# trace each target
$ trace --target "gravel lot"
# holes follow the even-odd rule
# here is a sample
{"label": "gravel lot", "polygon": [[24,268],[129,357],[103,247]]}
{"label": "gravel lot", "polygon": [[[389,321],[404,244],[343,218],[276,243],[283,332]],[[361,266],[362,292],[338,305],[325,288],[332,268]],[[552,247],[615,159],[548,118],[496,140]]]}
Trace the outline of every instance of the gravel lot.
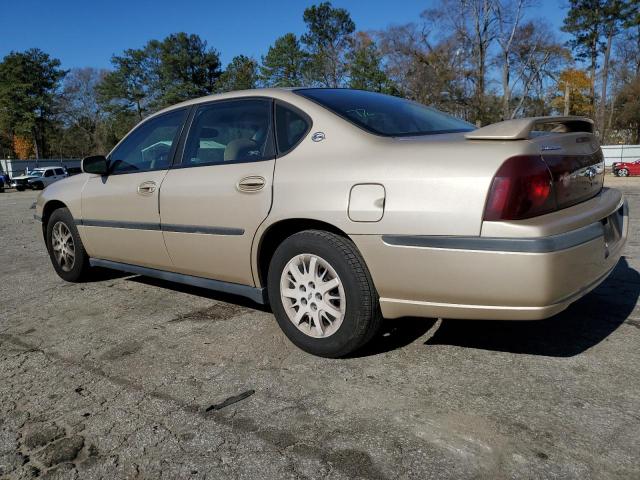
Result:
{"label": "gravel lot", "polygon": [[[301,352],[285,340],[271,314],[244,300],[148,279],[104,272],[92,283],[80,285],[63,283],[52,270],[31,209],[37,193],[8,191],[0,199],[0,478],[276,478],[485,479],[522,478],[640,479],[640,311],[637,304],[640,291],[640,221],[633,219],[625,257],[605,284],[558,316],[541,322],[485,322],[407,319],[386,322],[383,334],[361,356],[344,360],[319,359]],[[608,176],[607,183],[625,190],[633,215],[640,211],[640,178],[619,179]]]}

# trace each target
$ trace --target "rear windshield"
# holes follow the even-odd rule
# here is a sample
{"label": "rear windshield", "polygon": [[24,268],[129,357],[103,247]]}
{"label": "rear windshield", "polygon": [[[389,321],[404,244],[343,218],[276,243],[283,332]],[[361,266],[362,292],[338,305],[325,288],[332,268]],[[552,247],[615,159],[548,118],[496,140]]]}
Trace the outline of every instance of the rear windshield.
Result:
{"label": "rear windshield", "polygon": [[418,103],[392,96],[359,90],[345,89],[333,89],[314,88],[296,90],[296,93],[316,102],[340,116],[360,127],[374,134],[386,136],[410,136],[471,131],[475,129],[473,125]]}

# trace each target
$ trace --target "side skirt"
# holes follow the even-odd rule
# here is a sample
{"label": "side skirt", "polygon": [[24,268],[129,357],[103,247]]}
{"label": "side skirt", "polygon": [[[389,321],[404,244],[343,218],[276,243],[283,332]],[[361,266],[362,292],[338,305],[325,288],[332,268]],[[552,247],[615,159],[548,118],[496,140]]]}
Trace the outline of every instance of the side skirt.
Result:
{"label": "side skirt", "polygon": [[227,282],[182,274],[107,260],[91,258],[90,265],[100,267],[112,269],[134,274],[151,277],[159,279],[193,286],[225,293],[242,296],[250,299],[259,304],[263,305],[267,304],[266,288],[259,288]]}

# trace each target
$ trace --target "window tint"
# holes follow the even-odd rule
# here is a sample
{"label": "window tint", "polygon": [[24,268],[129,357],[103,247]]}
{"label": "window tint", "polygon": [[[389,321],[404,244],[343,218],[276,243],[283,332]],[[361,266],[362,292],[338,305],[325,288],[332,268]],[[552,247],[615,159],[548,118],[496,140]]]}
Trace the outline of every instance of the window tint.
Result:
{"label": "window tint", "polygon": [[58,175],[64,175],[64,173],[63,169],[61,169],[57,168],[56,170],[55,168],[55,174]]}
{"label": "window tint", "polygon": [[309,121],[300,113],[291,108],[285,106],[276,102],[276,119],[277,137],[278,153],[284,154],[290,151],[306,134],[310,128]]}
{"label": "window tint", "polygon": [[171,161],[170,154],[173,143],[177,140],[186,110],[180,109],[160,116],[145,122],[130,133],[126,138],[110,155],[110,163],[111,171],[115,173],[147,171],[168,168]]}
{"label": "window tint", "polygon": [[387,95],[359,90],[343,89],[302,89],[295,92],[316,102],[358,126],[372,133],[387,136],[413,136],[431,134],[470,131],[474,129],[473,125],[418,103]]}
{"label": "window tint", "polygon": [[186,145],[182,161],[182,166],[198,166],[243,161],[256,161],[274,158],[274,149],[271,116],[272,100],[260,99],[249,99],[220,102],[200,107],[195,114]]}
{"label": "window tint", "polygon": [[45,170],[45,175],[43,176],[47,177],[50,177],[54,175],[54,174],[53,170],[47,170],[46,172]]}

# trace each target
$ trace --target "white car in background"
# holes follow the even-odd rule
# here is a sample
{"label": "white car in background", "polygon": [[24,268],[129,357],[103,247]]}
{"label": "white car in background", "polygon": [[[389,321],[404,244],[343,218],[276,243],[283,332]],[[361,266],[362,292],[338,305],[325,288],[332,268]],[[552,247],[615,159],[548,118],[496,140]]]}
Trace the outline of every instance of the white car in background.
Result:
{"label": "white car in background", "polygon": [[12,178],[11,186],[15,188],[19,191],[23,191],[28,188],[28,189],[41,190],[52,183],[62,179],[68,177],[68,174],[64,168],[60,167],[41,167],[28,172],[24,175],[19,176]]}

